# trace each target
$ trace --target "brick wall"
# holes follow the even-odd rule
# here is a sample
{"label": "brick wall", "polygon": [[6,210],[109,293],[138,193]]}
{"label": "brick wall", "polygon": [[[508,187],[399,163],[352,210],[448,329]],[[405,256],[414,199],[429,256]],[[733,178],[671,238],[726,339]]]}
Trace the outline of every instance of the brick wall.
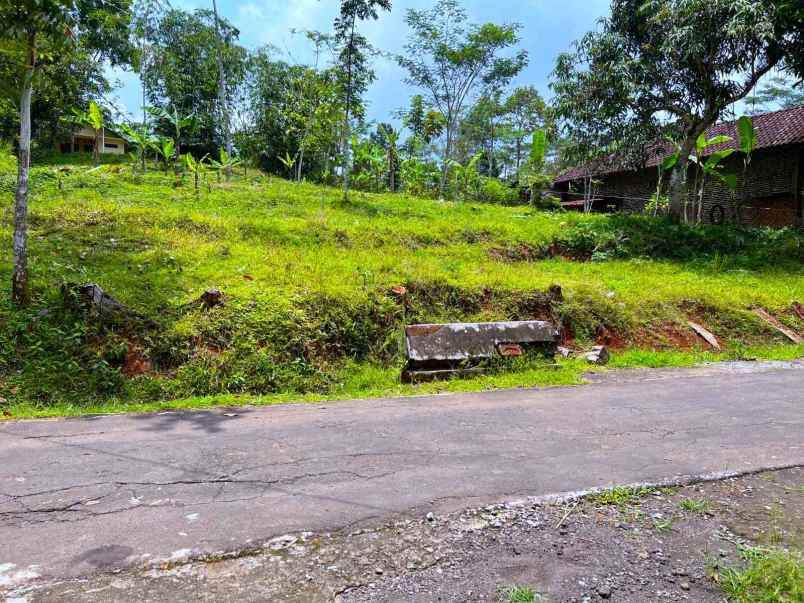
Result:
{"label": "brick wall", "polygon": [[[714,180],[707,180],[704,190],[703,220],[710,223],[712,217],[722,213],[725,220],[779,226],[794,224],[797,219],[798,207],[793,189],[795,172],[802,160],[804,146],[792,146],[761,150],[754,154],[744,179],[742,156],[735,154],[725,162],[725,172],[737,174],[738,186],[734,191]],[[619,173],[597,178],[602,181],[598,189],[598,197],[619,197],[618,206],[623,211],[632,212],[641,211],[656,190],[658,175],[656,168],[649,168],[641,171]],[[804,195],[804,173],[798,177],[801,190],[800,195]],[[694,170],[690,169],[690,189],[694,178]]]}

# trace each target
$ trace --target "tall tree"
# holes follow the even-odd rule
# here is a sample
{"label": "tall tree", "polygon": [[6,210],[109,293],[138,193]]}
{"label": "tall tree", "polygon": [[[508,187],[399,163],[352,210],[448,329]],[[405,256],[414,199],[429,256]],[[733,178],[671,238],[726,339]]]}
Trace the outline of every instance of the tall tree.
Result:
{"label": "tall tree", "polygon": [[[276,173],[287,173],[287,168],[278,157],[295,159],[296,178],[311,174],[329,181],[330,167],[342,149],[342,133],[344,106],[341,84],[335,69],[319,70],[274,59],[275,50],[263,47],[251,55],[243,102],[249,107],[251,121],[247,129],[241,128],[238,134],[238,148],[260,164],[263,169]],[[363,113],[362,105],[353,102],[353,112]]]}
{"label": "tall tree", "polygon": [[422,153],[422,149],[430,144],[442,135],[444,128],[444,117],[431,106],[426,106],[423,95],[414,95],[411,99],[409,109],[400,111],[398,115],[402,120],[404,125],[412,133],[412,137],[407,140],[404,145],[405,150],[410,158]]}
{"label": "tall tree", "polygon": [[121,64],[130,60],[131,50],[128,41],[129,1],[123,0],[108,5],[104,0],[18,0],[0,3],[0,22],[4,25],[0,42],[3,53],[14,64],[8,76],[10,87],[19,93],[19,141],[18,174],[14,210],[12,300],[21,305],[29,304],[30,296],[27,255],[28,206],[31,130],[31,108],[35,76],[42,65],[52,61],[52,57],[73,52],[79,41],[113,64]]}
{"label": "tall tree", "polygon": [[[221,36],[228,41],[221,49],[218,44],[213,10],[199,10],[189,13],[175,9],[167,12],[159,22],[153,41],[154,50],[152,62],[146,66],[145,75],[149,98],[149,104],[186,115],[194,114],[198,119],[198,126],[192,139],[185,142],[185,146],[200,154],[208,153],[217,155],[220,147],[220,70],[218,66],[219,49],[222,53],[225,75],[224,106],[229,107],[237,89],[244,82],[248,52],[236,42],[240,32],[222,17],[218,19]],[[163,134],[172,134],[168,128]]]}
{"label": "tall tree", "polygon": [[514,142],[515,173],[518,180],[523,161],[523,157],[527,150],[525,141],[537,130],[544,127],[546,105],[538,91],[533,86],[517,87],[505,101],[503,107],[503,112],[511,128],[510,135]]}
{"label": "tall tree", "polygon": [[[61,53],[49,56],[47,61],[38,61],[34,83],[35,90],[31,102],[31,139],[44,147],[51,148],[63,141],[69,131],[64,119],[76,107],[86,107],[91,99],[103,99],[112,89],[106,75],[106,69],[102,61],[97,59],[93,50],[86,47],[83,39],[77,39],[69,53]],[[12,55],[8,55],[0,51],[0,98],[4,99],[0,111],[0,140],[15,140],[19,134],[19,105],[20,99],[18,87],[19,61]]]}
{"label": "tall tree", "polygon": [[366,55],[371,47],[366,38],[357,32],[357,23],[368,19],[377,20],[379,16],[379,10],[391,11],[391,0],[341,0],[341,10],[334,22],[335,40],[340,48],[339,61],[345,73],[344,85],[345,101],[345,109],[343,143],[344,179],[343,184],[344,200],[348,201],[349,197],[351,162],[351,121],[354,99],[361,97],[374,77],[374,73],[370,68]]}
{"label": "tall tree", "polygon": [[[220,20],[219,19],[216,0],[212,0],[215,29],[216,45],[216,63],[218,71],[218,101],[219,123],[224,146],[228,157],[232,156],[233,145],[231,136],[230,117],[229,109],[227,105],[226,80],[226,76],[224,66],[224,41],[221,34]],[[227,180],[231,177],[232,167],[228,163],[225,167],[225,173]]]}
{"label": "tall tree", "polygon": [[682,153],[671,179],[671,214],[680,219],[687,192],[688,159],[699,136],[725,114],[731,105],[747,96],[764,75],[777,68],[794,68],[802,63],[800,46],[803,15],[798,0],[613,0],[611,16],[601,20],[600,27],[576,42],[575,51],[559,57],[554,74],[555,107],[566,134],[594,157],[616,149],[621,156],[631,155],[636,162],[645,157],[641,147],[662,134],[672,134],[680,143]]}
{"label": "tall tree", "polygon": [[478,161],[478,168],[480,172],[491,177],[496,177],[500,174],[503,161],[498,157],[497,146],[500,141],[503,128],[502,120],[503,116],[502,91],[498,90],[485,92],[470,109],[461,123],[458,139],[455,145],[459,162],[463,163],[467,161],[477,153],[482,153],[482,159]]}
{"label": "tall tree", "polygon": [[135,67],[139,75],[142,89],[142,124],[143,132],[147,132],[147,123],[148,115],[145,109],[148,103],[147,79],[146,81],[145,74],[154,60],[155,47],[153,43],[160,21],[164,14],[170,7],[168,0],[133,0],[131,15],[132,35],[137,49]]}
{"label": "tall tree", "polygon": [[502,56],[502,52],[518,43],[519,24],[497,26],[491,22],[480,26],[467,24],[467,14],[457,0],[439,0],[433,8],[424,10],[408,9],[406,19],[410,31],[404,54],[398,56],[397,61],[407,72],[406,82],[425,91],[429,100],[445,118],[445,143],[442,159],[440,190],[443,196],[454,143],[463,111],[481,89],[499,88],[507,84],[527,63],[527,52],[520,50],[513,57]]}

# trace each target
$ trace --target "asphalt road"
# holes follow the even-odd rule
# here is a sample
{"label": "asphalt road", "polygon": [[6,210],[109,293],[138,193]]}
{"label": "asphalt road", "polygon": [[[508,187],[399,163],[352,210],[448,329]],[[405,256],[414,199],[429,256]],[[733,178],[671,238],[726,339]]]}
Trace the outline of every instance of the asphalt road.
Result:
{"label": "asphalt road", "polygon": [[287,532],[333,530],[396,514],[449,510],[522,496],[574,491],[594,487],[728,471],[749,471],[804,463],[804,364],[745,364],[681,370],[608,373],[589,386],[275,407],[0,423],[0,592],[37,580],[74,577],[162,559],[182,559],[199,553],[238,550]]}

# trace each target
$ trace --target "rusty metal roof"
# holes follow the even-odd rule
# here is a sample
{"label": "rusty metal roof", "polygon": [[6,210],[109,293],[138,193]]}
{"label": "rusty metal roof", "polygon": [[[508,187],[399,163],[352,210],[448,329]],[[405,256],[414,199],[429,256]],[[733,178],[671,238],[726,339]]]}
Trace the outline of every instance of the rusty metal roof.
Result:
{"label": "rusty metal roof", "polygon": [[[803,106],[757,115],[752,117],[758,141],[757,149],[761,149],[798,144],[804,144],[804,105]],[[729,136],[732,140],[726,143],[712,146],[707,149],[707,154],[729,148],[738,149],[737,121],[718,123],[706,130],[706,138],[722,135]],[[674,150],[669,143],[658,142],[647,151],[647,157],[644,167],[655,167]],[[593,175],[602,175],[633,170],[621,164],[614,155],[599,162],[600,166],[592,170]],[[585,166],[579,166],[566,171],[556,178],[555,183],[565,182],[583,178],[589,169]]]}

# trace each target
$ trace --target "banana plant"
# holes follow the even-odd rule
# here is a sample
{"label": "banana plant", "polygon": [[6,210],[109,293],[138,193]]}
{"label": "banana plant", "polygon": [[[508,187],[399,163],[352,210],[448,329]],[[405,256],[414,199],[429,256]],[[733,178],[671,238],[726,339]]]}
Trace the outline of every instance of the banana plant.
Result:
{"label": "banana plant", "polygon": [[90,101],[86,112],[76,108],[72,109],[73,115],[65,118],[65,121],[73,124],[87,127],[93,130],[95,139],[93,147],[93,159],[96,166],[100,164],[100,146],[102,142],[102,136],[104,125],[104,120],[102,112],[98,104],[94,101]]}
{"label": "banana plant", "polygon": [[120,124],[119,129],[121,134],[131,145],[135,147],[137,155],[137,160],[141,165],[141,169],[143,173],[146,171],[146,154],[147,150],[153,148],[156,141],[154,136],[143,131],[139,131],[127,124]]}
{"label": "banana plant", "polygon": [[166,121],[173,130],[174,136],[174,156],[176,168],[178,171],[181,145],[183,139],[182,135],[187,132],[191,132],[197,127],[197,117],[193,114],[182,116],[174,106],[171,111],[161,107],[145,107],[146,111],[157,118]]}
{"label": "banana plant", "polygon": [[748,201],[749,192],[747,172],[751,162],[752,155],[758,144],[758,139],[751,117],[743,116],[738,119],[737,125],[738,139],[740,150],[743,156],[743,189],[742,194],[744,203]]}
{"label": "banana plant", "polygon": [[701,223],[703,215],[703,201],[705,186],[708,177],[717,180],[732,190],[737,188],[737,178],[735,174],[724,173],[723,161],[736,152],[734,148],[723,149],[711,153],[704,159],[705,152],[709,147],[733,141],[729,136],[719,135],[707,140],[703,132],[696,141],[696,154],[690,156],[690,161],[697,166],[695,187],[697,199],[696,223]]}
{"label": "banana plant", "polygon": [[190,153],[184,154],[184,161],[187,168],[194,177],[194,190],[197,195],[199,192],[200,179],[206,179],[207,167],[206,161],[209,155],[205,155],[201,160],[196,160]]}
{"label": "banana plant", "polygon": [[465,199],[468,198],[470,188],[476,184],[479,175],[477,169],[477,165],[482,157],[484,152],[480,151],[474,155],[465,166],[454,160],[450,164],[454,175],[456,187],[456,192],[460,193]]}
{"label": "banana plant", "polygon": [[277,158],[285,167],[288,170],[289,178],[293,180],[293,175],[294,167],[296,163],[296,158],[291,156],[286,150],[285,157],[277,156]]}
{"label": "banana plant", "polygon": [[221,173],[224,172],[227,174],[227,182],[230,176],[228,175],[232,168],[235,167],[241,163],[241,159],[235,156],[231,156],[226,152],[224,148],[221,148],[219,153],[220,159],[217,160],[210,158],[209,163],[213,169],[215,169],[217,173],[217,179],[219,183],[221,180]]}
{"label": "banana plant", "polygon": [[154,149],[161,158],[163,162],[164,170],[166,173],[168,170],[169,164],[175,160],[176,143],[171,137],[159,137],[153,146]]}

